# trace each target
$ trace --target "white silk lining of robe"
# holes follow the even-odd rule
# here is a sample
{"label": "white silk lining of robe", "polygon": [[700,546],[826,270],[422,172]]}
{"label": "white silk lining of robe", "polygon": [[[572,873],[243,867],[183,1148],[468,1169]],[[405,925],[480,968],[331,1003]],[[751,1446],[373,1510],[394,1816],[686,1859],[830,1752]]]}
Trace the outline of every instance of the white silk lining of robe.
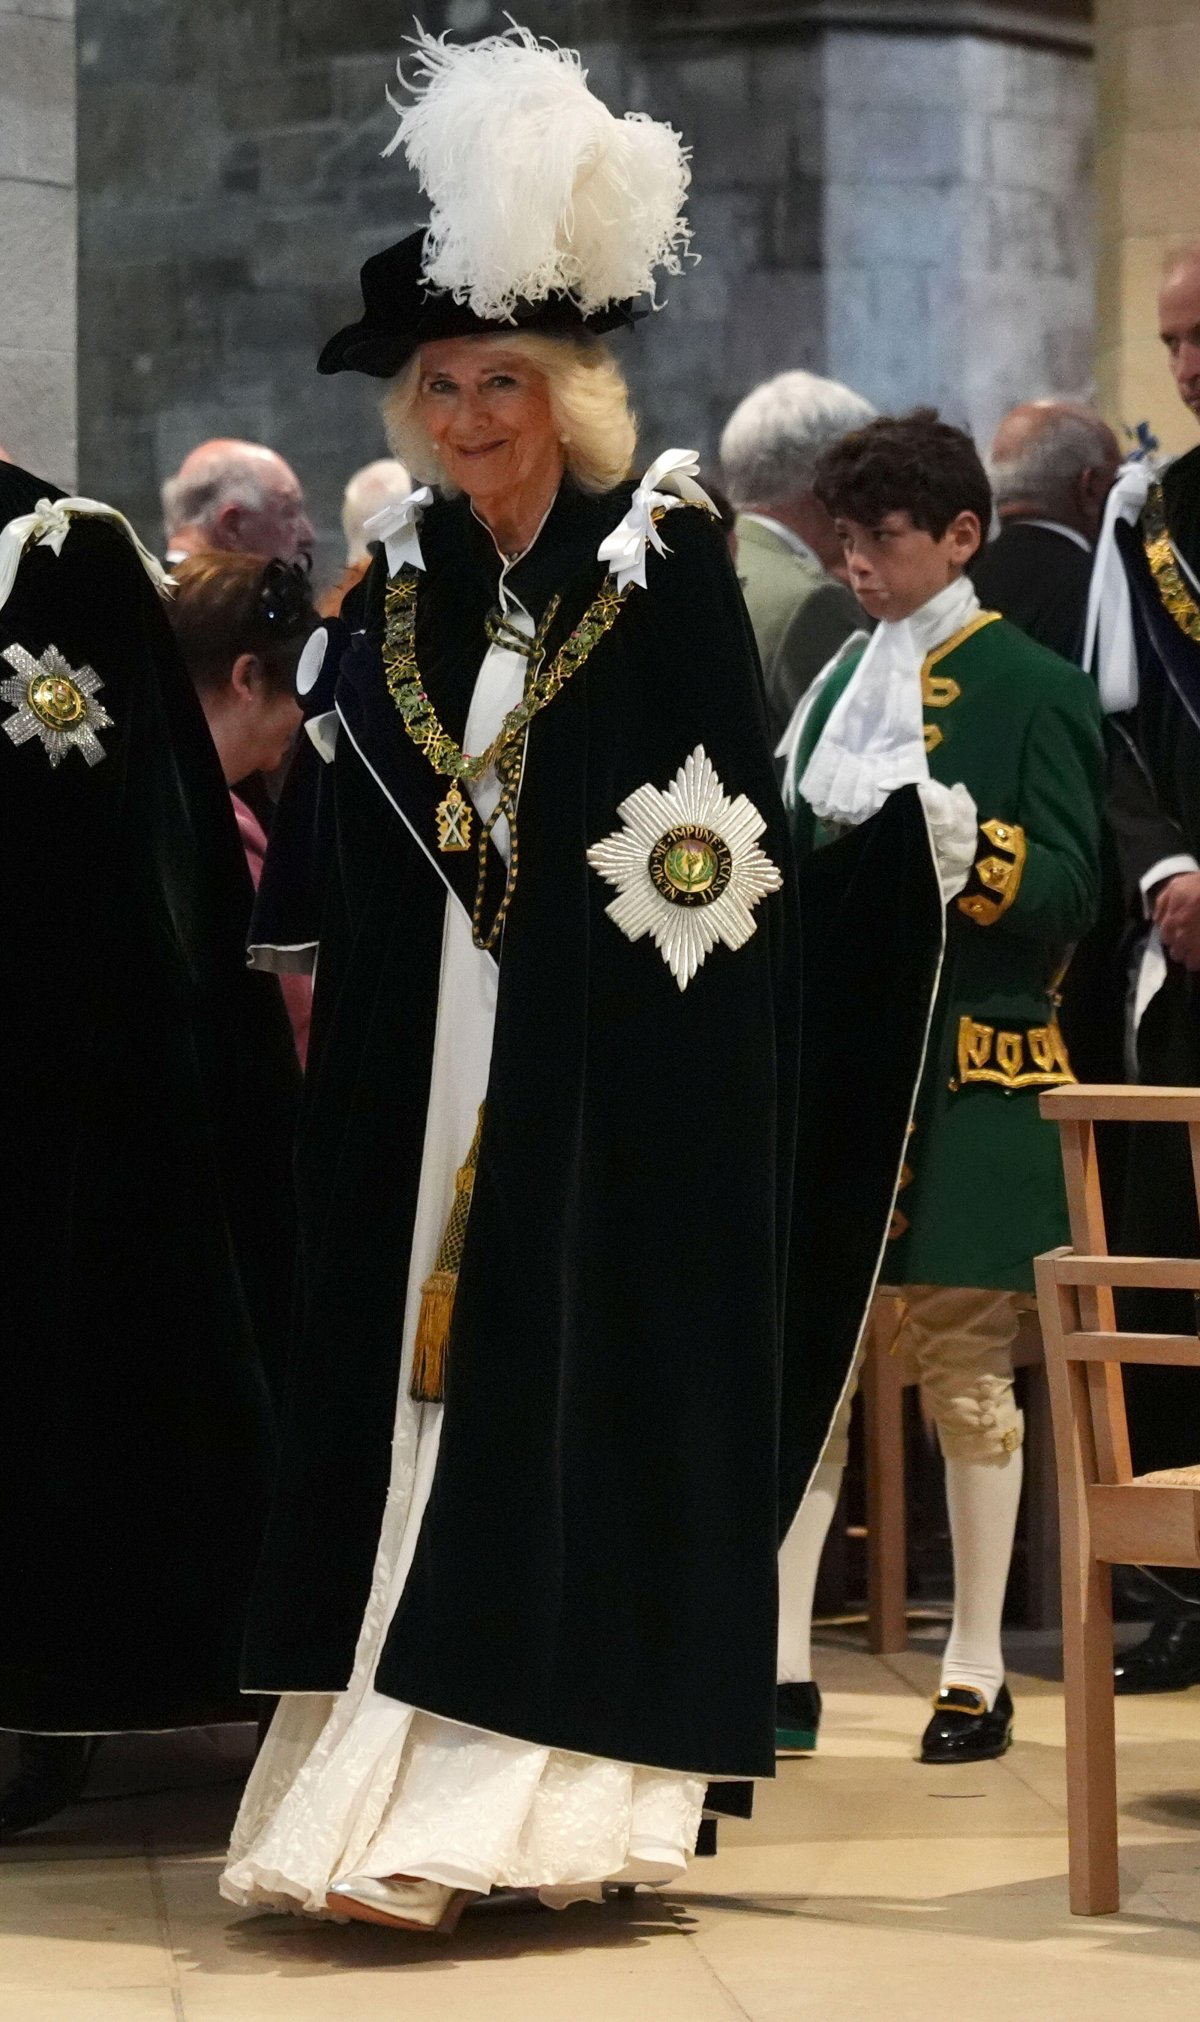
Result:
{"label": "white silk lining of robe", "polygon": [[[408,1283],[390,1479],[370,1592],[349,1685],[340,1695],[285,1694],[243,1796],[220,1892],[242,1907],[281,1908],[326,1915],[329,1886],[358,1873],[383,1878],[401,1873],[483,1892],[495,1886],[534,1888],[553,1906],[600,1894],[605,1880],[663,1882],[680,1875],[693,1849],[706,1789],[702,1778],[577,1755],[474,1729],[405,1705],[374,1690],[375,1668],[413,1558],[436,1467],[443,1406],[412,1402],[408,1392],[421,1287],[434,1265],[453,1194],[454,1176],[469,1147],[488,1080],[498,986],[497,964],[472,943],[470,922],[456,897],[447,897],[431,1083]],[[469,752],[484,749],[522,693],[526,661],[515,649],[490,646],[477,678],[463,744]],[[532,635],[533,623],[506,587],[504,571],[499,592],[509,620]],[[491,774],[471,791],[485,817],[499,796]],[[500,822],[494,840],[507,858],[507,823]]]}

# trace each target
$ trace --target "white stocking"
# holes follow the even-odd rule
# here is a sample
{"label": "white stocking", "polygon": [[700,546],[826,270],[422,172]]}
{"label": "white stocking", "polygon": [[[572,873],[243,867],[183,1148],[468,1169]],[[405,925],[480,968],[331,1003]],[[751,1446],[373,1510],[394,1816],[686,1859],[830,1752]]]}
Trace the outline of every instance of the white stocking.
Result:
{"label": "white stocking", "polygon": [[820,1559],[838,1500],[843,1472],[841,1465],[824,1462],[817,1467],[811,1487],[781,1547],[779,1559],[779,1621],[777,1682],[800,1683],[812,1680],[811,1635],[813,1605]]}
{"label": "white stocking", "polygon": [[954,1616],[942,1663],[941,1685],[976,1685],[985,1695],[990,1709],[1005,1675],[1001,1644],[1001,1619],[1010,1566],[1023,1471],[1021,1448],[997,1461],[978,1462],[961,1458],[946,1458],[945,1466],[954,1573]]}

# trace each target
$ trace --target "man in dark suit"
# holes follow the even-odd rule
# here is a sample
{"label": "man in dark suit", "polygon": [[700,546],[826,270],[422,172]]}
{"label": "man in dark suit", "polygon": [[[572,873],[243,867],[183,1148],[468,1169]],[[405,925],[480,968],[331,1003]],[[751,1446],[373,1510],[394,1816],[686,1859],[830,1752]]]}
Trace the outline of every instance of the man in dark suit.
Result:
{"label": "man in dark suit", "polygon": [[[1138,1079],[1147,1083],[1200,1086],[1200,446],[1170,462],[1149,489],[1139,518],[1119,517],[1113,533],[1129,586],[1130,626],[1101,627],[1098,658],[1101,694],[1117,731],[1109,807],[1132,911],[1153,928],[1137,981],[1134,1020]],[[1132,1135],[1121,1248],[1133,1254],[1198,1255],[1200,1246],[1187,1137],[1182,1128],[1142,1127]],[[1200,1454],[1200,1382],[1193,1370],[1140,1368],[1125,1372],[1135,1472],[1194,1463]],[[1118,1692],[1177,1689],[1200,1682],[1200,1579],[1189,1571],[1152,1576],[1159,1596],[1155,1625],[1146,1641],[1117,1658]],[[1158,302],[1159,332],[1180,398],[1200,421],[1200,242],[1173,252],[1163,273]],[[1122,1324],[1151,1331],[1195,1331],[1195,1303],[1189,1294],[1126,1293],[1121,1306]]]}
{"label": "man in dark suit", "polygon": [[[1121,455],[1113,430],[1091,409],[1073,402],[1038,400],[1014,407],[1000,422],[987,463],[1002,530],[978,555],[970,571],[983,607],[994,609],[1042,645],[1081,665],[1094,547]],[[1085,1081],[1114,1082],[1124,1079],[1126,909],[1111,830],[1102,837],[1101,915],[1074,953],[1062,989],[1061,1023],[1075,1072]],[[1123,1139],[1111,1131],[1103,1143],[1106,1197],[1117,1210],[1122,1184]]]}
{"label": "man in dark suit", "polygon": [[1104,510],[1121,458],[1117,438],[1105,422],[1088,408],[1077,403],[1042,400],[1017,405],[1001,421],[987,463],[1002,530],[983,548],[971,572],[983,606],[995,609],[1037,641],[1079,664],[1081,657],[1092,557]]}

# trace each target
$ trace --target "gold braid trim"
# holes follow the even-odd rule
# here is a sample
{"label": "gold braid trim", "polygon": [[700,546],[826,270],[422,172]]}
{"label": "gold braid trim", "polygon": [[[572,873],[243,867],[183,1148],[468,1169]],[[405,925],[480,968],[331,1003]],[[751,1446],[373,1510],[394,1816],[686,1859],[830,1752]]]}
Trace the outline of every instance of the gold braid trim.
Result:
{"label": "gold braid trim", "polygon": [[416,1401],[440,1402],[444,1397],[445,1371],[451,1322],[472,1199],[485,1111],[481,1104],[473,1139],[465,1161],[456,1174],[454,1196],[432,1274],[422,1286],[409,1395]]}
{"label": "gold braid trim", "polygon": [[[925,709],[945,709],[960,698],[962,692],[959,682],[951,675],[937,675],[933,671],[938,664],[980,630],[998,621],[1001,614],[982,610],[965,626],[926,657],[921,668],[922,703]],[[945,740],[945,732],[939,724],[927,721],[922,726],[926,753],[933,753]]]}
{"label": "gold braid trim", "polygon": [[1022,1030],[998,1030],[995,1026],[964,1015],[959,1020],[957,1043],[957,1080],[951,1083],[952,1092],[963,1086],[982,1083],[997,1085],[1009,1092],[1032,1088],[1048,1088],[1076,1082],[1077,1078],[1071,1066],[1064,1038],[1055,1018],[1043,1026],[1030,1025]]}
{"label": "gold braid trim", "polygon": [[1004,855],[985,853],[978,856],[973,867],[975,886],[957,899],[958,909],[980,926],[994,925],[1015,901],[1021,883],[1027,856],[1027,841],[1024,829],[1018,824],[993,819],[981,824],[980,833],[994,851],[1002,850]]}
{"label": "gold braid trim", "polygon": [[1164,496],[1160,484],[1154,483],[1148,496],[1142,519],[1144,550],[1164,608],[1185,635],[1200,645],[1200,607],[1179,566],[1166,521]]}

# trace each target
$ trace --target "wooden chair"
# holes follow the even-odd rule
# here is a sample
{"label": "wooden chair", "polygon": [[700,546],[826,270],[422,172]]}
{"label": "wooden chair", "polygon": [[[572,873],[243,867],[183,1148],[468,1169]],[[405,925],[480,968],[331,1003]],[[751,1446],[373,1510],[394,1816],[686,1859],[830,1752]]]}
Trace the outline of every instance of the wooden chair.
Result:
{"label": "wooden chair", "polygon": [[[905,1362],[893,1352],[899,1321],[895,1299],[883,1293],[875,1299],[860,1382],[864,1414],[864,1461],[867,1546],[867,1641],[872,1654],[893,1654],[907,1649],[907,1521],[905,1483],[904,1391],[912,1381]],[[1038,1316],[1032,1312],[1026,1315],[1012,1353],[1015,1366],[1034,1370],[1026,1401],[1026,1510],[1027,1582],[1026,1627],[1056,1628],[1059,1620],[1059,1557],[1053,1443]]]}
{"label": "wooden chair", "polygon": [[1111,1567],[1121,1563],[1200,1568],[1200,1465],[1137,1477],[1132,1474],[1121,1364],[1200,1366],[1200,1342],[1195,1335],[1147,1335],[1117,1331],[1113,1288],[1165,1288],[1200,1293],[1200,1260],[1116,1257],[1109,1255],[1093,1130],[1097,1122],[1186,1125],[1200,1201],[1200,1089],[1078,1087],[1050,1091],[1041,1098],[1042,1113],[1060,1128],[1073,1246],[1037,1259],[1036,1272],[1057,1455],[1061,1530],[1070,1903],[1076,1915],[1105,1914],[1119,1909]]}

